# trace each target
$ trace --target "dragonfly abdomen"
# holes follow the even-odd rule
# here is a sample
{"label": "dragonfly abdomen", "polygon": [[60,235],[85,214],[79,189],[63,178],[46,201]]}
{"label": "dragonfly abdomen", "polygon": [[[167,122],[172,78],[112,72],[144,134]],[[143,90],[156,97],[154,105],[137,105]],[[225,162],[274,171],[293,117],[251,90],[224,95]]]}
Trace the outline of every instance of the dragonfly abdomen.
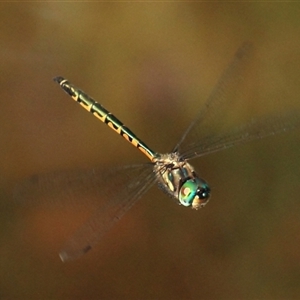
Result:
{"label": "dragonfly abdomen", "polygon": [[106,124],[112,129],[137,148],[152,161],[157,154],[153,151],[144,143],[127,127],[116,117],[102,106],[102,105],[89,96],[81,90],[72,85],[68,80],[62,77],[57,77],[53,79],[62,87],[65,92],[69,95],[84,108],[91,113],[101,121]]}

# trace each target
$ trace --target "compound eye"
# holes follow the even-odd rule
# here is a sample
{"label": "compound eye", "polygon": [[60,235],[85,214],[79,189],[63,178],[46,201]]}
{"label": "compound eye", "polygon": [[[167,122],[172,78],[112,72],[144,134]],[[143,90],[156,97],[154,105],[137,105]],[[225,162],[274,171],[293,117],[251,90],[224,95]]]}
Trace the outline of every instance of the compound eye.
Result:
{"label": "compound eye", "polygon": [[198,189],[196,193],[196,196],[192,204],[192,207],[197,210],[198,209],[205,206],[209,200],[210,196],[210,189],[208,185],[205,181],[198,179]]}
{"label": "compound eye", "polygon": [[191,206],[195,197],[197,193],[198,188],[198,184],[194,181],[190,179],[189,178],[181,187],[179,193],[179,200],[182,205],[187,206]]}

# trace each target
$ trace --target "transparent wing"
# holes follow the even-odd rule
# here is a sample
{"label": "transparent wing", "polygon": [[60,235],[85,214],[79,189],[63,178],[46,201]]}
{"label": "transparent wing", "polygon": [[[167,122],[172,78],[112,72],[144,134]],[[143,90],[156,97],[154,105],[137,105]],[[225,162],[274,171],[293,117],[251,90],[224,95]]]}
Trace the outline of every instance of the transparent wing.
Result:
{"label": "transparent wing", "polygon": [[271,116],[264,118],[253,118],[250,122],[237,127],[231,131],[218,135],[209,136],[199,141],[188,145],[188,149],[182,152],[182,157],[186,159],[190,159],[225,149],[230,147],[257,139],[265,137],[289,130],[299,126],[300,124],[300,112],[290,112],[283,115],[275,116]]}
{"label": "transparent wing", "polygon": [[[142,167],[142,169],[138,168],[131,169],[129,173],[126,172],[127,179],[125,185],[123,175],[122,177],[118,176],[119,182],[114,178],[114,185],[106,185],[103,191],[109,202],[113,199],[114,205],[108,205],[103,208],[98,209],[92,217],[65,243],[60,253],[60,258],[64,261],[76,259],[94,247],[94,246],[101,238],[136,202],[153,184],[155,181],[155,177],[150,164],[148,168]],[[135,172],[134,176],[131,175]]]}
{"label": "transparent wing", "polygon": [[[93,168],[95,169],[79,170],[70,170],[56,171],[48,173],[36,174],[21,181],[14,187],[14,200],[19,204],[26,206],[46,205],[47,206],[58,205],[64,208],[68,208],[69,205],[77,204],[73,206],[75,207],[86,204],[82,200],[82,195],[89,200],[91,195],[101,200],[101,188],[104,178],[105,171],[101,168]],[[113,177],[114,171],[110,173]]]}
{"label": "transparent wing", "polygon": [[288,130],[300,125],[300,112],[295,111],[284,114],[279,114],[268,116],[253,118],[238,126],[228,126],[232,121],[229,112],[236,110],[237,105],[242,105],[241,100],[246,100],[245,94],[241,92],[245,85],[245,79],[253,54],[253,47],[251,43],[245,42],[237,52],[228,67],[222,75],[214,89],[197,118],[191,124],[182,137],[175,149],[179,151],[183,158],[190,159],[214,152],[231,147],[235,145],[264,137]]}
{"label": "transparent wing", "polygon": [[116,168],[107,172],[102,169],[56,172],[34,176],[24,181],[16,187],[15,194],[15,200],[24,202],[25,206],[27,201],[37,204],[39,199],[54,199],[53,201],[60,204],[60,202],[78,202],[81,195],[88,197],[90,196],[99,197],[99,207],[83,226],[79,228],[71,238],[64,245],[60,253],[60,257],[64,261],[76,259],[91,249],[101,238],[136,202],[155,182],[155,177],[152,164],[142,164],[140,165],[125,166],[121,168]]}

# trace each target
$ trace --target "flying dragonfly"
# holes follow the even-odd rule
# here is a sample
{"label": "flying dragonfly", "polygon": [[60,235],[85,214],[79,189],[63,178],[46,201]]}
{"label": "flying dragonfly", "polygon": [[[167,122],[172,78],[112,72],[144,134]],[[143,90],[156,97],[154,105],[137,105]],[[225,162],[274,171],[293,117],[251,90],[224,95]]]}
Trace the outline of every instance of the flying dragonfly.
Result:
{"label": "flying dragonfly", "polygon": [[55,190],[68,190],[68,197],[75,197],[76,189],[97,190],[99,194],[109,200],[100,206],[90,218],[67,240],[59,254],[62,261],[74,260],[92,249],[109,229],[156,183],[165,193],[177,201],[180,205],[197,210],[205,206],[210,199],[211,191],[209,184],[202,178],[198,174],[194,167],[190,164],[189,160],[237,145],[292,129],[300,125],[299,113],[293,112],[273,116],[253,118],[248,122],[227,130],[219,130],[222,126],[220,119],[225,113],[243,78],[243,73],[253,50],[252,43],[245,42],[237,51],[232,61],[224,71],[212,92],[200,110],[197,116],[187,129],[177,144],[170,153],[161,154],[154,151],[150,148],[117,118],[100,104],[81,90],[77,88],[66,79],[62,77],[57,77],[53,80],[58,83],[62,89],[84,108],[112,129],[139,150],[149,159],[149,163],[125,166],[108,171],[96,168],[78,173],[64,173],[56,172],[34,176],[25,181],[19,190],[21,197],[25,193],[25,189],[35,189],[43,193],[51,193]]}

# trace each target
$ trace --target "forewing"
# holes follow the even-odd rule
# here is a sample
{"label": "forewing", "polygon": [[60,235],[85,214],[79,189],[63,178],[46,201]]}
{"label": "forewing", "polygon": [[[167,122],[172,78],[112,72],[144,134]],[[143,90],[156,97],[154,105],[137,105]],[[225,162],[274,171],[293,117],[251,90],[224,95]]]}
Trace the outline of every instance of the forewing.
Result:
{"label": "forewing", "polygon": [[245,42],[235,55],[233,60],[220,78],[216,86],[196,119],[191,124],[176,147],[184,159],[190,159],[228,148],[232,146],[279,133],[292,129],[300,125],[300,112],[295,110],[285,113],[280,112],[276,114],[251,118],[246,121],[237,124],[232,121],[237,110],[243,108],[248,100],[245,94],[247,85],[245,78],[249,72],[251,60],[253,56],[253,47],[251,43]]}
{"label": "forewing", "polygon": [[65,171],[36,175],[31,177],[17,185],[15,192],[15,199],[25,205],[34,203],[35,205],[42,204],[46,201],[67,207],[66,203],[76,205],[84,205],[83,197],[87,198],[91,197],[100,199],[95,212],[88,220],[65,244],[60,254],[61,259],[64,261],[78,258],[92,248],[101,238],[135,203],[153,184],[155,180],[152,164],[143,164],[120,167],[108,171],[100,168],[88,170]]}
{"label": "forewing", "polygon": [[222,123],[224,122],[224,118],[234,104],[234,99],[236,99],[239,86],[243,80],[243,74],[246,72],[252,57],[253,47],[250,42],[245,42],[237,51],[232,61],[223,73],[209,97],[202,107],[197,117],[189,126],[176,146],[174,150],[182,153],[197,141],[205,140],[209,136],[216,134],[222,129]]}
{"label": "forewing", "polygon": [[64,261],[76,259],[90,250],[97,244],[102,237],[136,202],[153,184],[155,181],[155,177],[150,163],[145,169],[145,165],[141,168],[137,168],[131,169],[123,175],[127,176],[125,186],[123,176],[118,176],[120,183],[114,177],[113,181],[116,183],[105,187],[105,196],[109,202],[113,201],[114,205],[109,204],[97,210],[87,222],[80,228],[74,234],[64,245],[60,253],[60,258]]}

